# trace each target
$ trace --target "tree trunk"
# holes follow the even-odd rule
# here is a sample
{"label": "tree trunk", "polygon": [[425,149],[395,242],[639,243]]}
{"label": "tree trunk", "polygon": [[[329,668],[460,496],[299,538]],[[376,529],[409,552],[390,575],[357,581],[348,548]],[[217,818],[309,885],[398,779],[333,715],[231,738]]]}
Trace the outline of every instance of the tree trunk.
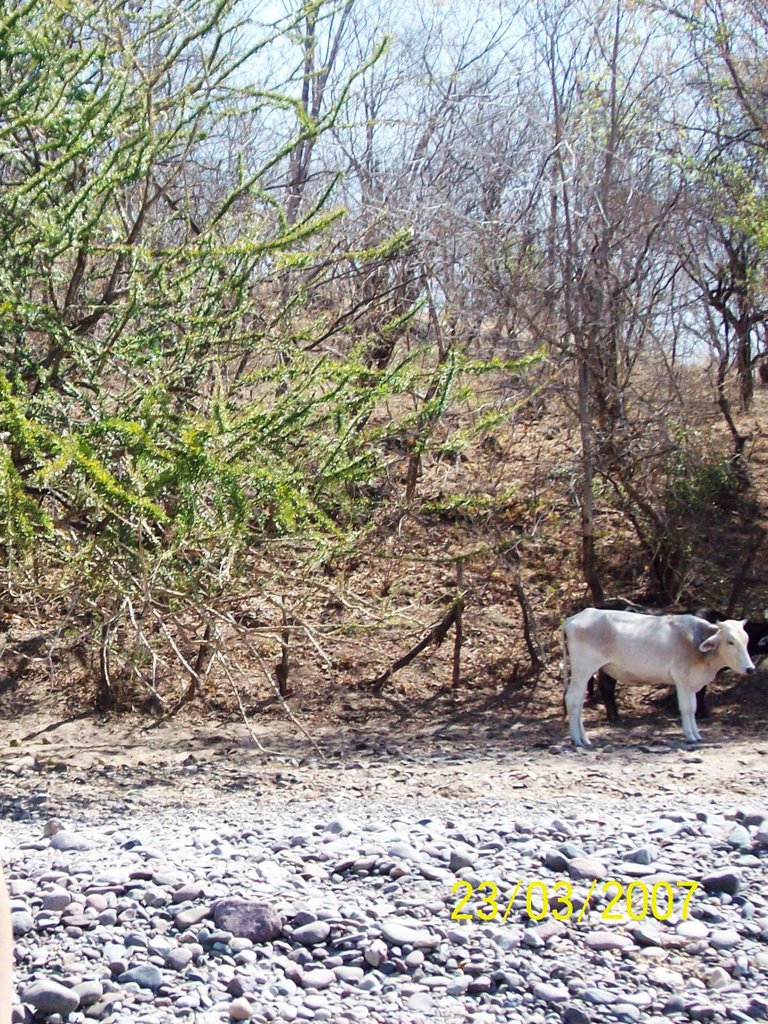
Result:
{"label": "tree trunk", "polygon": [[583,574],[595,604],[601,604],[605,598],[598,571],[595,541],[595,532],[593,490],[594,470],[592,438],[592,427],[589,409],[589,397],[590,375],[586,354],[582,352],[579,370],[579,413],[582,448],[582,473],[583,477],[581,511],[582,557]]}

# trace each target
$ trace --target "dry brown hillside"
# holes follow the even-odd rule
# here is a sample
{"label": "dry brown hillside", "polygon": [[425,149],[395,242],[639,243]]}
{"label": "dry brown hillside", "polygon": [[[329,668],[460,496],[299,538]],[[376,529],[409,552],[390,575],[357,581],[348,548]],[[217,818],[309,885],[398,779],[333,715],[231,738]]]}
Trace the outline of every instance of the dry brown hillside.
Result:
{"label": "dry brown hillside", "polygon": [[[179,729],[246,720],[256,727],[284,722],[290,735],[322,736],[338,730],[381,736],[473,723],[483,735],[524,729],[534,742],[548,743],[563,736],[557,626],[564,616],[588,602],[579,567],[578,487],[579,439],[576,421],[566,399],[523,402],[511,383],[499,377],[484,381],[482,390],[456,401],[424,459],[414,501],[407,506],[402,500],[408,446],[393,444],[381,502],[368,525],[352,543],[318,555],[311,569],[291,570],[291,549],[282,552],[284,593],[264,592],[259,579],[274,573],[274,548],[261,566],[253,565],[253,591],[233,596],[229,667],[210,671],[203,694],[176,714]],[[724,605],[737,582],[736,612],[758,618],[768,606],[768,554],[753,544],[768,515],[768,440],[764,428],[768,389],[759,387],[752,410],[739,421],[749,438],[746,451],[750,487],[690,521],[691,568],[683,600]],[[2,705],[10,736],[32,736],[40,727],[82,714],[102,730],[106,721],[90,712],[97,666],[83,642],[57,625],[56,608],[37,618],[8,607],[4,643]],[[632,528],[604,493],[597,492],[598,552],[606,593],[642,601],[649,591],[648,568]],[[686,420],[702,447],[728,454],[729,439],[702,371],[690,367],[678,374],[675,387],[684,391]],[[715,722],[762,728],[768,719],[768,672],[748,682],[731,680],[717,686],[713,698]],[[415,647],[450,610],[459,590],[458,565],[465,599],[459,681],[452,686],[455,631],[451,626],[442,645],[430,642],[411,662],[381,682],[384,672]],[[620,692],[620,704],[628,725],[652,724],[658,712],[653,691]],[[524,635],[520,596],[530,605],[532,638],[545,664],[534,671]],[[275,692],[282,641],[288,640],[288,697],[283,707]],[[493,430],[473,431],[479,418],[495,407],[508,414]],[[602,708],[589,711],[588,727],[594,735],[616,735],[603,727]],[[140,728],[151,726],[157,708],[136,700]],[[649,397],[645,415],[663,415],[663,396]]]}

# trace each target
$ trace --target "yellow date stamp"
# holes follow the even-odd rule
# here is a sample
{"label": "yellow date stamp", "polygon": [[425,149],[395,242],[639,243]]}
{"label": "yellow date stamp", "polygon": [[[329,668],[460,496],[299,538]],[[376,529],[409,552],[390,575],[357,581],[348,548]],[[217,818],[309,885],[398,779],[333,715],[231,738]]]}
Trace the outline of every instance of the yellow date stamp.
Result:
{"label": "yellow date stamp", "polygon": [[[674,884],[667,881],[657,881],[650,886],[641,880],[634,880],[627,885],[615,880],[605,880],[597,893],[609,898],[607,903],[600,913],[600,921],[619,923],[628,917],[635,921],[642,921],[650,916],[659,921],[668,921],[679,907],[680,918],[684,921],[688,919],[691,900],[700,883],[681,879]],[[592,880],[586,898],[576,896],[570,880],[560,879],[551,884],[542,880],[534,880],[528,883],[524,891],[525,912],[531,921],[540,922],[550,915],[558,921],[582,920],[599,885],[598,880]],[[487,880],[476,886],[461,878],[452,885],[452,894],[462,893],[451,913],[451,920],[462,921],[477,919],[490,922],[500,917],[502,922],[506,922],[523,888],[523,880],[517,880],[508,899],[495,882]],[[478,904],[469,911],[465,909],[474,896]]]}

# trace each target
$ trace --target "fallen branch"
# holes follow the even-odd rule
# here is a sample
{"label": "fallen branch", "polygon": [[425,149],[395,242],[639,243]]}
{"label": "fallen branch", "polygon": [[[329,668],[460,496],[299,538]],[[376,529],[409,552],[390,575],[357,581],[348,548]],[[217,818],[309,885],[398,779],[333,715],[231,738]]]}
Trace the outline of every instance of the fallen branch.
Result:
{"label": "fallen branch", "polygon": [[436,647],[441,645],[449,631],[463,611],[464,601],[463,594],[456,598],[448,611],[441,621],[435,625],[419,643],[394,663],[382,674],[373,680],[370,685],[376,691],[380,691],[383,686],[395,673],[409,664],[422,652],[433,643]]}

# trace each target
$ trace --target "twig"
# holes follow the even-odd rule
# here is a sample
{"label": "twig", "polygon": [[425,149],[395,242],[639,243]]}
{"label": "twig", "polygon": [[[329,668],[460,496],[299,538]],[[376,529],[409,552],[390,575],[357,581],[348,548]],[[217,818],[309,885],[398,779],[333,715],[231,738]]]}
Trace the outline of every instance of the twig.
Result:
{"label": "twig", "polygon": [[211,649],[210,638],[211,640],[211,623],[209,618],[206,622],[203,639],[199,647],[195,666],[195,670],[199,675],[203,670],[205,659],[210,655]]}
{"label": "twig", "polygon": [[316,742],[311,736],[306,729],[298,720],[288,705],[287,701],[280,695],[275,685],[271,674],[260,653],[245,641],[247,645],[258,662],[265,677],[276,691],[282,708],[293,723],[301,732],[313,748],[318,757],[325,761],[325,756]]}
{"label": "twig", "polygon": [[325,663],[327,668],[332,669],[333,667],[333,663],[330,657],[323,651],[312,630],[306,623],[302,622],[300,624],[310,642]]}
{"label": "twig", "polygon": [[281,657],[276,669],[276,674],[278,682],[278,689],[279,695],[283,698],[287,696],[289,691],[288,687],[290,647],[290,633],[288,628],[288,624],[287,612],[284,597],[280,601],[282,625],[281,636]]}
{"label": "twig", "polygon": [[520,607],[523,621],[523,632],[531,663],[531,667],[534,672],[540,671],[545,663],[545,657],[536,633],[536,626],[533,612],[522,582],[520,554],[516,547],[509,554],[502,551],[502,558],[513,569],[512,586]]}
{"label": "twig", "polygon": [[460,676],[461,649],[464,641],[463,618],[463,613],[465,605],[465,594],[463,586],[464,560],[459,560],[456,564],[456,580],[457,596],[455,602],[455,615],[454,619],[455,631],[452,674],[452,687],[454,694],[459,684]]}
{"label": "twig", "polygon": [[[218,649],[210,660],[219,662],[225,675],[229,681],[237,701],[240,712],[245,726],[252,740],[261,752],[268,756],[279,756],[279,752],[275,751],[271,751],[264,747],[256,735],[251,724],[245,709],[240,693],[226,659]],[[238,670],[242,672],[238,666]]]}
{"label": "twig", "polygon": [[[256,659],[269,686],[275,691],[281,706],[287,716],[308,741],[320,759],[325,760],[325,756],[318,745],[305,728],[298,720],[288,705],[287,701],[281,696],[270,671],[258,649],[251,643],[246,630],[235,621],[231,615],[227,615],[212,608],[207,608],[209,614],[226,622],[239,634],[250,654]],[[244,674],[238,665],[239,671]]]}
{"label": "twig", "polygon": [[[154,617],[155,617],[175,654],[180,662],[190,675],[193,681],[194,686],[201,687],[202,683],[200,676],[188,662],[177,646],[162,618],[153,607],[150,609]],[[188,692],[179,696],[182,703],[186,702],[191,696]],[[179,710],[180,704],[175,709],[174,713]]]}
{"label": "twig", "polygon": [[157,667],[159,659],[156,653],[145,636],[139,624],[134,612],[133,605],[130,599],[126,599],[130,618],[138,639],[150,654],[152,670],[152,682],[148,683],[135,664],[134,671],[145,687],[147,687],[158,702],[161,708],[165,710],[166,706],[166,702],[159,693],[157,689]]}
{"label": "twig", "polygon": [[109,660],[109,645],[111,633],[111,625],[114,620],[114,617],[105,621],[102,626],[102,637],[99,652],[101,703],[103,711],[109,709],[113,702],[112,684]]}
{"label": "twig", "polygon": [[99,652],[100,676],[100,700],[103,710],[107,710],[113,706],[114,698],[109,655],[109,650],[113,628],[124,611],[125,607],[124,601],[119,611],[103,622],[102,629],[102,637]]}

